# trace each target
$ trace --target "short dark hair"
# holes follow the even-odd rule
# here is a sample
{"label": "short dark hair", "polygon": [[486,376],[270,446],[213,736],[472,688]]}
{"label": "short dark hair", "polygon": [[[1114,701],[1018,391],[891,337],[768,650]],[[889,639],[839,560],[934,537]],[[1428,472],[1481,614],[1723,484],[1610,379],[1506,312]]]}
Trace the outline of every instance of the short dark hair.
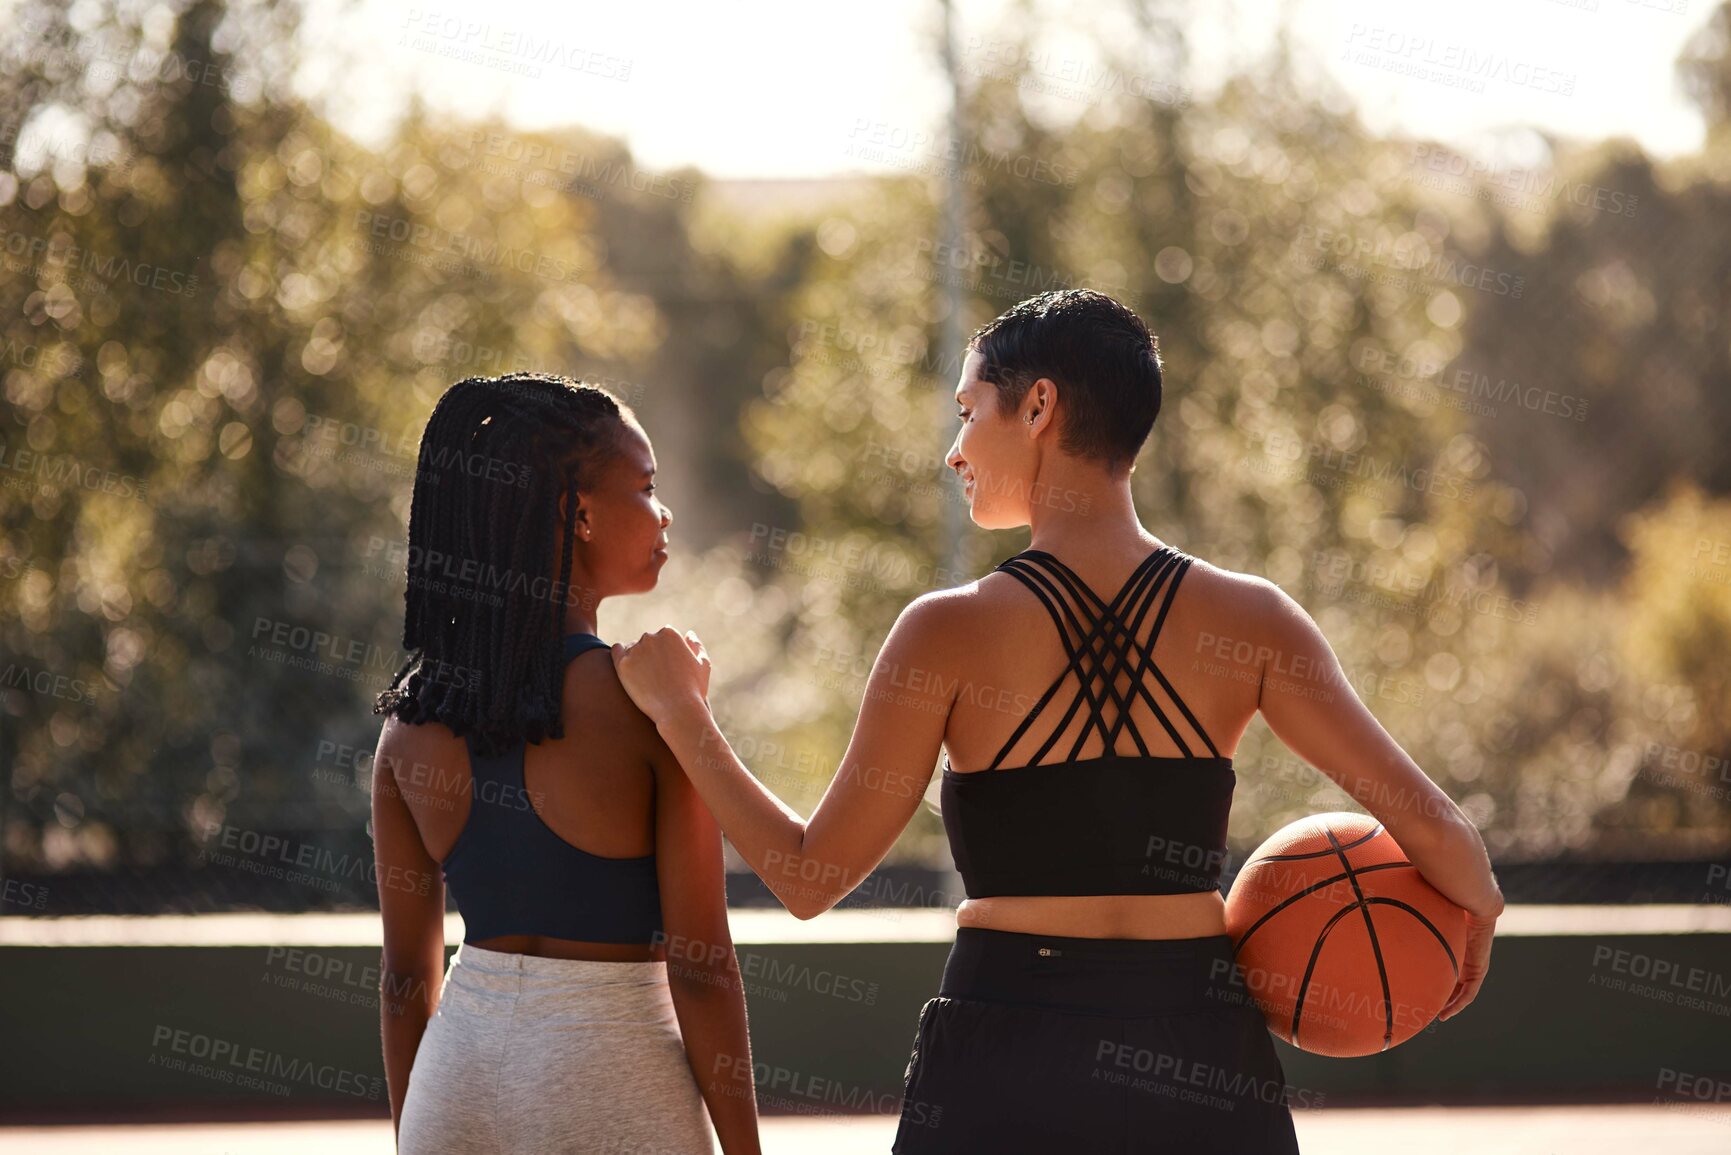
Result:
{"label": "short dark hair", "polygon": [[979,378],[994,385],[1007,411],[1019,407],[1034,382],[1045,376],[1062,385],[1065,416],[1060,433],[1060,447],[1073,455],[1101,460],[1114,474],[1132,463],[1151,431],[1162,403],[1162,367],[1157,338],[1134,312],[1109,296],[1087,288],[1046,292],[1020,302],[975,332],[967,345],[984,359]]}

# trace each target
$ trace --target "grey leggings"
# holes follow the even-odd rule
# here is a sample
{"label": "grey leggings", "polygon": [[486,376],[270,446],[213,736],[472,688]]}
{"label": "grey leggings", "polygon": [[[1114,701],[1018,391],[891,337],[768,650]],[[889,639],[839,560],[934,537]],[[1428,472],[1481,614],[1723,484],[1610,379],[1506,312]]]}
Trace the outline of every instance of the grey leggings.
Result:
{"label": "grey leggings", "polygon": [[575,1152],[611,1155],[714,1155],[714,1133],[684,1050],[667,983],[665,962],[607,962],[540,958],[487,950],[461,943],[447,970],[438,1007],[417,1049],[400,1124],[398,1151],[404,1155],[456,1155]]}

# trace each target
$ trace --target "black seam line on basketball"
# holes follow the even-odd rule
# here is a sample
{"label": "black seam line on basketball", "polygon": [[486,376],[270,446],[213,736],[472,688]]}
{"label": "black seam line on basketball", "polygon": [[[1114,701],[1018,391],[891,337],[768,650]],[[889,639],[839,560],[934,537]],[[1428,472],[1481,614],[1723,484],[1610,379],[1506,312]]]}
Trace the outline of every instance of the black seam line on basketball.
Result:
{"label": "black seam line on basketball", "polygon": [[[1284,861],[1294,861],[1333,855],[1334,851],[1330,848],[1317,851],[1293,854],[1265,856],[1258,859],[1258,862]],[[1383,829],[1382,824],[1377,823],[1371,831],[1349,843],[1343,844],[1343,849],[1351,850],[1372,838]]]}
{"label": "black seam line on basketball", "polygon": [[1296,999],[1288,1041],[1297,1046],[1302,1010],[1307,991],[1321,952],[1328,936],[1341,919],[1352,912],[1360,904],[1352,903],[1338,910],[1329,920],[1319,934],[1307,964]]}
{"label": "black seam line on basketball", "polygon": [[1380,944],[1366,898],[1356,877],[1353,867],[1332,830],[1323,824],[1323,832],[1335,848],[1348,873],[1348,880],[1358,898],[1358,907],[1362,911],[1375,958],[1384,998],[1385,1012],[1385,1032],[1382,1050],[1386,1051],[1392,1045],[1393,1023],[1393,1006],[1385,962],[1380,949]]}
{"label": "black seam line on basketball", "polygon": [[[1247,942],[1254,932],[1275,915],[1308,895],[1344,880],[1347,875],[1339,874],[1320,881],[1285,899],[1258,918],[1234,945],[1235,952]],[[1381,863],[1359,868],[1360,874],[1403,866],[1410,866],[1411,862],[1404,860],[1385,863]],[[1262,859],[1257,862],[1270,861]]]}
{"label": "black seam line on basketball", "polygon": [[1444,950],[1451,964],[1451,969],[1455,978],[1459,979],[1459,966],[1454,954],[1446,938],[1424,914],[1409,904],[1397,899],[1379,896],[1366,899],[1366,902],[1392,905],[1406,911],[1418,919],[1425,928],[1433,935]]}

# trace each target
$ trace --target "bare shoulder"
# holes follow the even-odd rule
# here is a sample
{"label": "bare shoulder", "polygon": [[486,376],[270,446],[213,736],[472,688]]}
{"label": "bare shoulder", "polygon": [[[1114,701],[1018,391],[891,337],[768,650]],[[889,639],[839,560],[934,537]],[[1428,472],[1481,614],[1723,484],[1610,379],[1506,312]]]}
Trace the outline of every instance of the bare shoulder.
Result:
{"label": "bare shoulder", "polygon": [[431,766],[448,764],[454,759],[466,755],[464,744],[445,724],[435,721],[413,724],[405,722],[393,715],[385,717],[375,758],[381,767],[388,767],[399,774],[403,768],[418,764]]}
{"label": "bare shoulder", "polygon": [[1211,623],[1206,634],[1198,638],[1199,655],[1215,661],[1258,669],[1258,704],[1262,703],[1261,685],[1269,670],[1330,669],[1338,663],[1332,649],[1310,612],[1278,584],[1262,576],[1227,570],[1197,559],[1184,583],[1186,589],[1199,577],[1202,602]]}
{"label": "bare shoulder", "polygon": [[1314,651],[1327,649],[1327,644],[1309,611],[1280,585],[1265,577],[1220,569],[1206,563],[1201,563],[1192,569],[1206,568],[1210,580],[1220,592],[1217,604],[1241,614],[1247,630],[1262,642],[1283,650]]}
{"label": "bare shoulder", "polygon": [[579,655],[567,664],[563,688],[561,717],[566,720],[567,736],[571,733],[571,720],[580,718],[607,719],[610,727],[621,727],[626,732],[649,739],[658,737],[653,722],[641,711],[630,697],[619,678],[609,649],[595,648]]}
{"label": "bare shoulder", "polygon": [[437,824],[442,813],[464,813],[462,800],[467,779],[468,752],[464,741],[442,722],[407,723],[393,715],[385,718],[372,766],[373,790],[393,791],[409,803],[419,825],[426,822]]}
{"label": "bare shoulder", "polygon": [[1183,579],[1183,588],[1195,595],[1200,594],[1211,615],[1223,612],[1234,615],[1234,620],[1258,627],[1264,626],[1292,600],[1278,585],[1263,576],[1230,570],[1192,555],[1192,561]]}
{"label": "bare shoulder", "polygon": [[1006,604],[1007,585],[1013,582],[1006,574],[994,572],[961,586],[930,591],[915,598],[902,610],[891,632],[891,637],[904,645],[912,645],[935,652],[953,652],[979,639],[982,630]]}

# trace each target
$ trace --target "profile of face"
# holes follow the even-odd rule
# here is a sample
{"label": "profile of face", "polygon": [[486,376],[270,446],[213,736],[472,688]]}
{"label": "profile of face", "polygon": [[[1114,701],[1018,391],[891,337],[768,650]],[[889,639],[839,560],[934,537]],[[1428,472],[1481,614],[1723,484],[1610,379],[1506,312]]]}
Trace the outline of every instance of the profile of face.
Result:
{"label": "profile of face", "polygon": [[1046,434],[1054,418],[1058,386],[1046,377],[1034,383],[1015,410],[1005,411],[997,386],[979,378],[985,361],[978,351],[969,351],[963,363],[955,396],[960,427],[946,457],[946,464],[962,477],[973,523],[984,529],[1011,529],[1031,524],[1030,498],[1039,461],[1038,438]]}
{"label": "profile of face", "polygon": [[[656,495],[654,454],[647,436],[633,420],[622,421],[615,453],[601,466],[590,471],[588,490],[578,490],[572,582],[591,587],[595,597],[647,592],[656,586],[661,568],[668,559],[668,528],[673,520],[671,512]],[[560,499],[560,519],[555,538],[555,557],[562,548],[566,510],[563,494]]]}

